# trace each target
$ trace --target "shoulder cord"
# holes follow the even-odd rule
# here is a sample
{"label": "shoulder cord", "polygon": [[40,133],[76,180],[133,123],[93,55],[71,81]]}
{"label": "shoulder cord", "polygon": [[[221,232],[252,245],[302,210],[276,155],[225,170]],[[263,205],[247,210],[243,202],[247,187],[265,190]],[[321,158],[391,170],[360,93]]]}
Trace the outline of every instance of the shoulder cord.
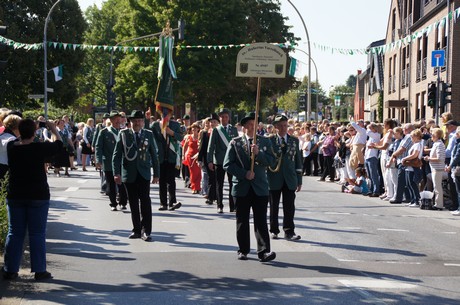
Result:
{"label": "shoulder cord", "polygon": [[122,133],[120,134],[123,145],[125,157],[128,161],[133,161],[137,156],[137,150],[135,150],[134,156],[131,158],[128,157],[128,154],[132,147],[134,146],[134,142],[128,147],[127,148],[126,141],[126,136],[124,132],[120,132]]}
{"label": "shoulder cord", "polygon": [[245,169],[244,165],[239,155],[237,146],[236,146],[234,141],[233,140],[230,144],[231,146],[232,144],[235,150],[236,155],[240,163],[242,168]]}

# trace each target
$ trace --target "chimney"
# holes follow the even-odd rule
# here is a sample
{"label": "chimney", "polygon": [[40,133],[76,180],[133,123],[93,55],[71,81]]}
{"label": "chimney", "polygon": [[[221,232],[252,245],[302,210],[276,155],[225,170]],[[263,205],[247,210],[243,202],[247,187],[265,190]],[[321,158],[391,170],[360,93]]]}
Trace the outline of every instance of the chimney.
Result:
{"label": "chimney", "polygon": [[357,73],[359,76],[362,72],[362,70],[358,70]]}

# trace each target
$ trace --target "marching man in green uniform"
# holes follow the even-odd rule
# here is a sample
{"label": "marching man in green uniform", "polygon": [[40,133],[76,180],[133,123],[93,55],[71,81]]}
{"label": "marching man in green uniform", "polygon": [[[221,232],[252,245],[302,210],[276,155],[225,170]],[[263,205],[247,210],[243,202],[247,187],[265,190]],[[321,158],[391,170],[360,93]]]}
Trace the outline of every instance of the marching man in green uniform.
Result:
{"label": "marching man in green uniform", "polygon": [[107,182],[106,191],[109,195],[111,210],[116,212],[118,203],[116,202],[117,192],[120,196],[119,203],[122,209],[126,209],[127,201],[127,196],[124,184],[117,186],[114,180],[112,164],[112,159],[118,137],[121,116],[118,111],[111,111],[109,117],[112,125],[107,127],[100,131],[95,144],[96,167],[103,170]]}
{"label": "marching man in green uniform", "polygon": [[[154,122],[150,127],[152,131],[158,147],[158,153],[160,168],[159,190],[160,194],[160,211],[168,210],[168,192],[169,194],[169,210],[173,211],[181,207],[181,203],[177,202],[176,195],[176,181],[175,183],[176,172],[180,167],[181,160],[180,153],[180,143],[184,137],[179,123],[171,119],[172,113],[167,113],[167,119],[168,125],[163,127],[164,118],[163,120]],[[151,113],[150,107],[146,114],[146,119],[150,121]]]}
{"label": "marching man in green uniform", "polygon": [[[271,252],[270,245],[270,240],[267,222],[267,211],[269,190],[266,172],[267,167],[273,165],[274,161],[270,140],[264,137],[257,137],[257,141],[253,142],[255,114],[250,112],[240,121],[246,130],[243,136],[234,138],[229,144],[225,157],[223,165],[224,169],[233,176],[233,187],[231,195],[233,196],[236,207],[237,240],[239,245],[238,254],[238,260],[247,260],[247,256],[250,251],[250,213],[251,207],[253,212],[255,237],[257,241],[257,250],[259,261],[264,262],[270,261],[276,258],[276,252]],[[255,161],[253,170],[251,170],[251,155],[253,152],[255,156]]]}
{"label": "marching man in green uniform", "polygon": [[[212,130],[208,145],[207,155],[208,169],[215,172],[217,205],[218,213],[223,213],[223,194],[225,175],[225,171],[223,168],[223,163],[225,154],[230,141],[239,135],[237,129],[229,124],[230,116],[230,111],[224,107],[219,113],[221,124]],[[235,212],[235,207],[233,199],[230,194],[229,199],[229,206],[230,212]],[[232,178],[230,173],[228,173],[229,189],[229,193],[232,194]]]}
{"label": "marching man in green uniform", "polygon": [[[150,235],[152,228],[152,212],[150,194],[150,180],[153,184],[158,183],[160,174],[156,143],[154,139],[153,134],[150,130],[144,128],[144,115],[142,111],[134,110],[129,118],[131,122],[131,128],[120,131],[113,156],[113,163],[114,179],[117,184],[125,183],[128,195],[133,225],[133,229],[129,239],[141,238],[145,241],[151,241]],[[151,172],[153,166],[153,179]]]}
{"label": "marching man in green uniform", "polygon": [[302,160],[299,147],[299,140],[295,137],[289,136],[287,133],[288,125],[286,116],[282,115],[277,115],[274,120],[274,125],[277,130],[277,134],[270,137],[272,145],[273,153],[276,158],[275,166],[268,168],[267,174],[270,192],[269,198],[270,202],[270,230],[273,239],[277,239],[280,232],[278,218],[281,193],[283,197],[283,212],[284,216],[283,221],[284,238],[293,241],[302,238],[295,233],[294,217],[295,211],[295,192],[300,192],[302,185]]}
{"label": "marching man in green uniform", "polygon": [[[110,114],[108,113],[104,113],[102,118],[102,122],[97,124],[95,128],[95,129],[92,142],[94,145],[98,142],[97,141],[100,131],[106,127],[105,125],[106,121],[110,116]],[[107,189],[107,182],[103,171],[100,167],[99,169],[101,182],[101,188],[100,193],[103,194],[108,194]],[[116,128],[120,128],[117,125]]]}

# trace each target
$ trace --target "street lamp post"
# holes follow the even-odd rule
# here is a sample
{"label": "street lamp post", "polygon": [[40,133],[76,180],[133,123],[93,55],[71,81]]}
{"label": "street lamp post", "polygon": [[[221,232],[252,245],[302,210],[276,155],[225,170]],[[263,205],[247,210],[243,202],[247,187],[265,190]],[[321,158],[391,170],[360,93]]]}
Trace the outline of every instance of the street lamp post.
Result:
{"label": "street lamp post", "polygon": [[306,25],[302,16],[296,7],[291,1],[292,0],[287,0],[295,10],[298,15],[300,18],[303,24],[304,29],[306,33],[307,42],[309,58],[308,71],[308,77],[307,88],[308,92],[307,101],[307,120],[310,120],[311,114],[311,60],[311,51],[309,35]]}
{"label": "street lamp post", "polygon": [[[309,60],[314,64],[316,76],[316,82],[319,87],[319,79],[317,66],[315,62],[310,56],[308,53],[301,49],[298,49],[296,48],[294,49],[303,53],[308,56]],[[319,95],[317,91],[316,96],[316,106],[317,110],[315,116],[316,121],[318,118],[318,111],[319,99]],[[311,92],[310,93],[311,95]]]}
{"label": "street lamp post", "polygon": [[48,119],[48,81],[47,72],[48,74],[47,67],[47,29],[50,18],[52,12],[55,8],[62,0],[57,0],[51,8],[47,16],[45,21],[44,32],[44,41],[43,45],[44,51],[44,111],[45,119]]}

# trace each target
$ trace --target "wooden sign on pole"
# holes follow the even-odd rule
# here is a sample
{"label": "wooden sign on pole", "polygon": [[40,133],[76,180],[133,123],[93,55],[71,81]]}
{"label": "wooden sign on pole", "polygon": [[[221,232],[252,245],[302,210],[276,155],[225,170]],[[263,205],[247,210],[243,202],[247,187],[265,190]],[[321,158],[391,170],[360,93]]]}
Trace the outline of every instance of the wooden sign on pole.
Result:
{"label": "wooden sign on pole", "polygon": [[[287,54],[279,47],[269,43],[255,43],[245,47],[239,51],[237,59],[236,76],[239,77],[257,77],[258,79],[254,126],[253,143],[256,144],[256,135],[260,102],[261,82],[261,78],[286,78]],[[252,151],[251,158],[251,171],[254,172],[255,155]]]}

